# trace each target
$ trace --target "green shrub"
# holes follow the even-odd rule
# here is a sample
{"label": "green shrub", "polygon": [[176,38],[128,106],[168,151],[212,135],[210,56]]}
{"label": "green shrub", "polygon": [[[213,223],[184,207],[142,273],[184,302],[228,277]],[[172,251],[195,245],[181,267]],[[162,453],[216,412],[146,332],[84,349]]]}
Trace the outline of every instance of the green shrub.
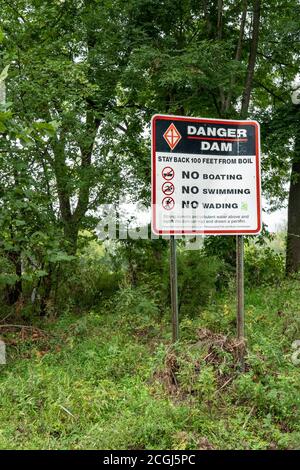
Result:
{"label": "green shrub", "polygon": [[256,285],[277,283],[283,279],[285,270],[284,258],[281,254],[277,253],[270,248],[259,248],[253,245],[245,246],[245,283],[250,286]]}
{"label": "green shrub", "polygon": [[159,311],[158,306],[155,301],[155,299],[148,290],[146,286],[135,288],[128,286],[126,286],[121,289],[117,295],[116,310],[126,315],[130,315],[134,323],[134,317],[143,317],[145,321],[150,320],[151,317],[157,315]]}
{"label": "green shrub", "polygon": [[73,276],[68,280],[68,287],[72,295],[73,305],[80,307],[91,307],[98,304],[102,300],[111,296],[117,291],[122,278],[122,274],[118,272],[111,272],[106,268],[96,263],[90,263],[85,260],[81,260],[77,269]]}
{"label": "green shrub", "polygon": [[178,254],[178,280],[180,313],[183,315],[194,315],[198,313],[200,307],[206,305],[213,294],[215,294],[218,280],[220,273],[223,269],[224,263],[215,257],[209,256],[211,257],[205,256],[203,252],[199,251],[184,251]]}
{"label": "green shrub", "polygon": [[69,300],[69,307],[88,308],[93,307],[103,300],[113,296],[119,288],[119,286],[123,277],[123,273],[119,270],[115,270],[110,256],[102,245],[95,241],[91,241],[86,247],[72,263],[66,267],[63,277],[60,281],[60,285],[56,294],[56,298],[62,308],[67,308],[66,304]]}
{"label": "green shrub", "polygon": [[296,376],[281,374],[271,374],[266,371],[264,379],[260,379],[252,372],[239,376],[235,383],[239,403],[247,402],[256,407],[256,413],[263,416],[270,414],[275,421],[284,423],[289,426],[298,423],[300,418],[299,412],[300,408],[299,388],[300,384]]}

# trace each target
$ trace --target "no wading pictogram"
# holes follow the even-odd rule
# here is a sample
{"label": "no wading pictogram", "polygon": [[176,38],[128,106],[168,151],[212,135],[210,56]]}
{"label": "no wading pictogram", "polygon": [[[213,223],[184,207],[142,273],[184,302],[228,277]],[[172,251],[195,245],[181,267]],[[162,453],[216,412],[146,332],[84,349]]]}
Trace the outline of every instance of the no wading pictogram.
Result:
{"label": "no wading pictogram", "polygon": [[175,189],[175,188],[172,182],[164,182],[162,186],[162,192],[166,195],[172,195]]}
{"label": "no wading pictogram", "polygon": [[162,202],[162,205],[165,210],[172,210],[174,207],[175,203],[173,198],[169,197],[165,197]]}

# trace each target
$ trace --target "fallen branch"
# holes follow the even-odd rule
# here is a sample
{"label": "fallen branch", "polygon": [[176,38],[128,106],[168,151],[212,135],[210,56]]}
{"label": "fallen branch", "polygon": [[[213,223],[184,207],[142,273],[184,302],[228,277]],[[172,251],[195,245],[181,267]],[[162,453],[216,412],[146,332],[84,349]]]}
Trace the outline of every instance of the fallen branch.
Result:
{"label": "fallen branch", "polygon": [[12,314],[13,313],[9,313],[7,316],[0,320],[0,323],[2,323],[6,321]]}
{"label": "fallen branch", "polygon": [[226,386],[234,379],[234,377],[230,377],[218,390],[213,394],[216,395]]}
{"label": "fallen branch", "polygon": [[247,425],[250,418],[255,408],[255,405],[253,405],[249,413],[246,418],[244,423],[242,427],[242,429],[245,429],[246,425]]}
{"label": "fallen branch", "polygon": [[4,325],[0,325],[0,329],[3,328],[14,328],[29,329],[31,330],[40,332],[42,335],[47,336],[54,336],[54,335],[41,329],[37,327],[28,325],[10,324],[6,324]]}

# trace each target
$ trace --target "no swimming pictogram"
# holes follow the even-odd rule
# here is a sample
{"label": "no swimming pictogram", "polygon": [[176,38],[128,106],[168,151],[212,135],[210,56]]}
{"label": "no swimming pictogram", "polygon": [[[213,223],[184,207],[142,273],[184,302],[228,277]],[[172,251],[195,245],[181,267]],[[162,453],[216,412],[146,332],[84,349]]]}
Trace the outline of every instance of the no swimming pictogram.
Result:
{"label": "no swimming pictogram", "polygon": [[164,182],[162,186],[162,192],[166,195],[172,195],[175,189],[175,188],[172,182]]}

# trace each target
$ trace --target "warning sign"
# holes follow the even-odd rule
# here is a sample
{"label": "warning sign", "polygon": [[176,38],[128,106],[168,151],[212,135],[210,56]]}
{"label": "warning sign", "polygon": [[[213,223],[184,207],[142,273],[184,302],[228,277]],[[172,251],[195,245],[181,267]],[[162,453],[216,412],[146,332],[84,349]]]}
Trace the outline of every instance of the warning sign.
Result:
{"label": "warning sign", "polygon": [[259,124],[255,121],[243,121],[208,119],[161,115],[155,115],[152,119],[152,231],[157,234],[252,234],[258,234],[261,229],[260,151]]}

